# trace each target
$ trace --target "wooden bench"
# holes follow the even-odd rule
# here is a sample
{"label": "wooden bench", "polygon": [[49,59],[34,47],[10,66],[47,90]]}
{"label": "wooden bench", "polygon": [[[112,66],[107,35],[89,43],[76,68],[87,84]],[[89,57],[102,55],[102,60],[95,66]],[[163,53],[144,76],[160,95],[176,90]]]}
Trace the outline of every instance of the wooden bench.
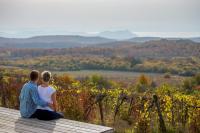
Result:
{"label": "wooden bench", "polygon": [[35,119],[29,119],[21,118],[20,115],[19,111],[11,109],[0,107],[0,133],[45,133],[113,133],[113,129],[112,128],[103,126],[97,125],[81,122],[65,119],[54,120],[50,121],[43,121]]}

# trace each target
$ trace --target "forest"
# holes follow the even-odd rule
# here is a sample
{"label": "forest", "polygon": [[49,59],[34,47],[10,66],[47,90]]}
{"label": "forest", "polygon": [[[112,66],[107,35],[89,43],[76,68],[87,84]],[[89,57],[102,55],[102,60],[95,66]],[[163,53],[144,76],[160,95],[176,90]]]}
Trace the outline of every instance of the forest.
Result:
{"label": "forest", "polygon": [[200,44],[193,42],[189,40],[171,40],[161,39],[163,40],[151,41],[142,43],[122,42],[115,42],[109,43],[93,46],[84,47],[68,48],[34,49],[30,49],[22,48],[24,49],[14,48],[1,48],[0,51],[1,66],[14,67],[34,69],[46,69],[54,71],[60,71],[83,70],[106,70],[125,71],[140,72],[163,73],[167,73],[179,75],[184,76],[194,76],[195,74],[200,72]]}
{"label": "forest", "polygon": [[[158,132],[167,133],[199,133],[200,131],[200,87],[200,74],[196,74],[196,75],[179,82],[175,85],[165,83],[158,85],[149,77],[145,75],[140,75],[136,80],[129,84],[123,84],[119,82],[105,78],[99,75],[93,75],[79,79],[75,79],[66,74],[60,75],[55,74],[51,83],[52,86],[57,90],[59,110],[63,112],[66,118],[114,127],[116,133],[142,133]],[[19,109],[19,99],[18,97],[23,84],[28,81],[28,76],[29,70],[24,69],[4,68],[0,68],[0,106]],[[169,75],[164,78],[170,78]]]}

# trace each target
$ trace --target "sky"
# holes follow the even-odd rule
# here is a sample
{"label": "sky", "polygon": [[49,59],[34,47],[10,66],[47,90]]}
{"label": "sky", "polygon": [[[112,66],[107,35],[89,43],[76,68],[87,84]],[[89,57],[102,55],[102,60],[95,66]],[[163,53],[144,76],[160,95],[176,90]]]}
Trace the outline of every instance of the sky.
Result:
{"label": "sky", "polygon": [[0,0],[0,36],[28,36],[40,34],[75,34],[94,33],[109,30],[128,30],[140,36],[175,36],[173,37],[183,36],[187,37],[194,36],[200,36],[200,0]]}

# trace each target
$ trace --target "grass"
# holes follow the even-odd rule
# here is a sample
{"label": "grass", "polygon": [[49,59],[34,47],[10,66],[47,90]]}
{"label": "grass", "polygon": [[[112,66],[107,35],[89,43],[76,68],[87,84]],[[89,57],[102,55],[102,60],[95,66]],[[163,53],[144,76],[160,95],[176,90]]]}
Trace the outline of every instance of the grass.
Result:
{"label": "grass", "polygon": [[69,75],[74,78],[82,78],[93,75],[100,75],[108,79],[121,82],[131,84],[129,83],[134,83],[137,78],[142,74],[144,74],[146,75],[155,81],[156,81],[157,84],[168,83],[176,85],[178,81],[179,82],[183,81],[186,77],[179,76],[175,75],[171,75],[170,78],[165,78],[165,74],[153,73],[147,73],[133,72],[119,71],[115,71],[97,70],[82,70],[80,71],[53,71],[53,74],[57,74],[60,75],[65,74]]}

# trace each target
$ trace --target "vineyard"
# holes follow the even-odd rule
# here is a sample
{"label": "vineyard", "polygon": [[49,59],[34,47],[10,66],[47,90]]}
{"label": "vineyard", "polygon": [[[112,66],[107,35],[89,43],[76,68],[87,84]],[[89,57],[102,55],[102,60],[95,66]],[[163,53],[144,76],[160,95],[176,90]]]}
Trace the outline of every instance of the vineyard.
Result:
{"label": "vineyard", "polygon": [[[200,92],[199,88],[200,82],[200,75],[197,75],[175,85],[166,84],[158,85],[148,77],[144,75],[139,76],[135,83],[128,85],[121,84],[121,83],[106,79],[98,75],[95,75],[79,79],[74,79],[65,74],[61,75],[53,75],[52,85],[57,91],[57,100],[58,98],[59,111],[63,112],[66,118],[114,127],[115,131],[121,133],[121,132],[130,133],[155,133],[159,132],[164,133],[200,133]],[[0,69],[0,106],[18,109],[19,107],[19,102],[18,97],[23,84],[28,81],[28,71],[24,70],[6,69]]]}

